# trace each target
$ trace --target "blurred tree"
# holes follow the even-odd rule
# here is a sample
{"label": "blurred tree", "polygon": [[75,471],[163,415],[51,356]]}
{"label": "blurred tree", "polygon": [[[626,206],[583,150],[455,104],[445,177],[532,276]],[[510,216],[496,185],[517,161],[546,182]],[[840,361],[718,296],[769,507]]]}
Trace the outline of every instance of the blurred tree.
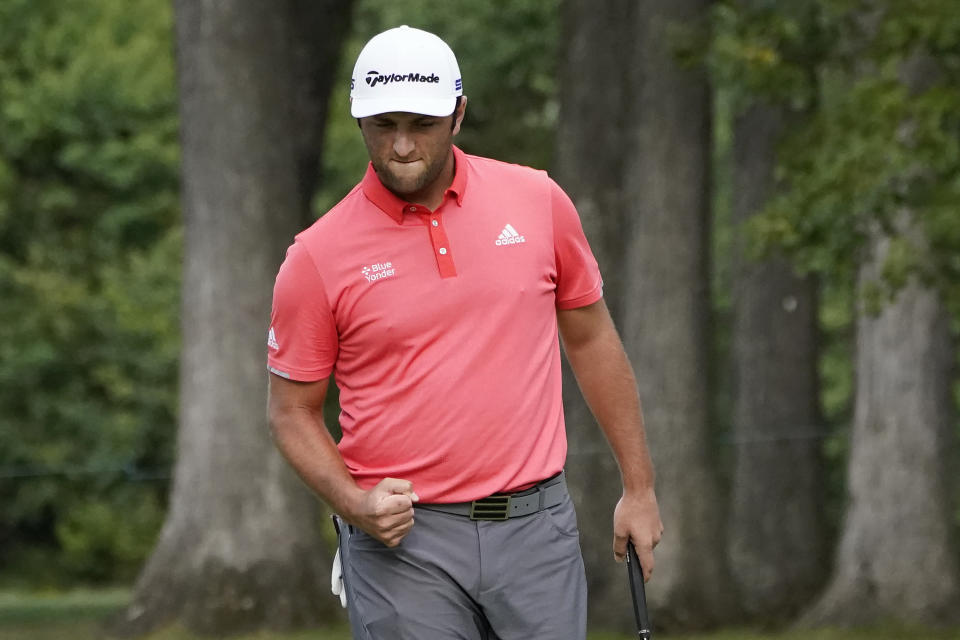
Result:
{"label": "blurred tree", "polygon": [[[912,624],[939,624],[960,621],[960,576],[952,520],[950,516],[950,487],[947,463],[954,411],[951,395],[951,372],[955,357],[947,313],[939,293],[912,278],[879,313],[862,299],[858,320],[856,401],[848,473],[849,501],[831,581],[823,594],[803,618],[804,625],[869,625],[891,621]],[[896,242],[878,228],[858,278],[861,295],[882,279],[882,266]],[[906,210],[896,231],[899,238],[912,236],[918,250],[923,250],[926,241]]]}
{"label": "blurred tree", "polygon": [[677,25],[704,27],[708,21],[709,0],[645,0],[638,3],[637,20],[633,23],[635,44],[627,59],[632,99],[627,105],[629,126],[620,145],[628,150],[625,164],[624,199],[632,224],[622,234],[627,247],[624,268],[630,279],[624,291],[623,339],[637,372],[657,475],[657,487],[666,533],[657,551],[658,576],[648,593],[659,628],[688,628],[712,625],[734,614],[735,604],[731,591],[725,553],[720,489],[710,427],[709,356],[711,351],[709,273],[710,158],[712,145],[710,92],[705,69],[690,58],[691,46],[682,37]]}
{"label": "blurred tree", "polygon": [[[875,225],[893,232],[893,221],[904,207],[911,208],[930,245],[925,255],[913,251],[893,233],[894,246],[883,262],[880,279],[864,293],[875,303],[891,299],[912,273],[940,290],[954,316],[960,316],[960,222],[955,210],[960,198],[960,124],[955,116],[960,110],[960,17],[952,0],[872,0],[868,3],[807,0],[816,6],[823,50],[817,68],[818,105],[813,119],[789,132],[780,157],[782,182],[787,185],[749,225],[759,249],[784,248],[798,267],[835,282],[856,280],[860,264],[860,249],[865,247]],[[900,76],[905,58],[924,52],[940,69],[924,90],[908,91]],[[776,55],[764,68],[769,82],[786,82],[797,70],[783,69]],[[875,35],[863,43],[862,6],[876,14]],[[737,69],[749,76],[751,66],[743,59]]]}
{"label": "blurred tree", "polygon": [[[956,354],[942,293],[911,271],[895,286],[890,298],[880,303],[872,292],[884,278],[884,270],[899,250],[911,253],[918,269],[929,269],[930,245],[914,211],[904,204],[882,225],[874,221],[867,233],[857,280],[860,304],[857,327],[856,398],[848,474],[849,501],[831,581],[822,596],[803,617],[803,624],[872,624],[889,620],[913,624],[960,623],[960,561],[951,514],[951,489],[947,464],[955,414],[951,389]],[[898,67],[906,97],[928,90],[941,78],[938,61],[925,51],[907,50]],[[916,143],[913,123],[909,117],[901,122],[895,134],[906,147]],[[882,10],[862,16],[868,31],[884,20]],[[917,163],[907,170],[925,174],[929,169]]]}
{"label": "blurred tree", "polygon": [[[602,12],[590,0],[567,0],[563,6],[563,51],[559,78],[560,118],[557,129],[555,171],[557,180],[574,200],[604,278],[604,297],[616,324],[622,324],[622,309],[628,304],[623,296],[630,282],[629,274],[619,268],[625,257],[624,230],[630,223],[623,201],[624,166],[627,159],[620,142],[627,125],[628,101],[633,96],[623,58],[634,42],[635,0],[609,1]],[[567,464],[568,483],[577,508],[588,586],[588,615],[592,627],[626,630],[633,624],[628,591],[624,587],[623,567],[614,562],[612,548],[612,513],[622,489],[616,462],[582,397],[571,371],[564,367],[565,417],[569,448]]]}
{"label": "blurred tree", "polygon": [[[657,569],[647,594],[658,628],[691,628],[715,624],[733,611],[724,563],[720,491],[710,450],[708,371],[710,305],[707,244],[710,197],[709,162],[711,148],[709,91],[704,70],[683,57],[690,52],[679,25],[705,25],[709,3],[703,0],[649,1],[616,5],[603,17],[587,2],[570,2],[567,10],[569,35],[565,79],[576,77],[574,86],[563,86],[562,121],[558,152],[563,180],[582,207],[586,225],[612,285],[616,317],[637,374],[657,476],[657,489],[667,534],[657,551]],[[608,481],[599,484],[599,492],[589,483],[596,476],[610,477],[613,469],[583,470],[578,490],[606,509],[607,522],[617,496]],[[569,413],[576,446],[572,458],[595,451],[603,438],[584,433],[585,412],[573,405]],[[595,567],[602,566],[601,551],[610,552],[611,535],[589,538],[599,550],[590,552]],[[624,607],[616,613],[604,606],[605,620],[626,627],[630,609]],[[602,570],[592,586],[610,593],[614,577]]]}
{"label": "blurred tree", "polygon": [[[125,4],[78,0],[11,0],[0,4],[0,291],[0,555],[4,575],[31,582],[58,583],[65,579],[129,581],[152,547],[163,520],[176,421],[176,368],[179,351],[178,301],[183,237],[177,199],[178,150],[170,3],[165,0],[138,0]],[[558,0],[439,3],[423,0],[401,3],[363,0],[336,83],[333,112],[323,146],[323,188],[305,217],[309,220],[352,187],[366,165],[366,155],[346,99],[354,55],[370,34],[403,21],[432,28],[452,42],[460,54],[471,101],[467,130],[458,142],[470,151],[543,167],[549,157],[556,114],[554,67]],[[309,157],[302,169],[310,177]]]}
{"label": "blurred tree", "polygon": [[753,87],[740,85],[734,118],[732,164],[732,222],[734,226],[732,292],[732,343],[733,397],[731,438],[734,448],[728,529],[730,566],[742,605],[750,616],[774,622],[794,615],[822,583],[827,561],[822,488],[821,420],[818,408],[817,343],[817,298],[813,277],[796,277],[793,266],[782,256],[754,259],[744,223],[760,212],[776,188],[777,147],[785,132],[799,125],[811,106],[808,100],[818,39],[809,3],[738,0],[736,25],[718,19],[717,30],[733,31],[715,36],[718,41],[735,36],[740,55],[782,57],[781,66],[791,65],[800,81],[805,71],[810,79],[805,83]]}
{"label": "blurred tree", "polygon": [[186,244],[182,305],[182,351],[180,385],[180,423],[174,481],[169,512],[157,546],[137,582],[131,603],[116,626],[120,633],[141,633],[178,620],[191,630],[218,635],[259,627],[286,628],[315,624],[332,616],[335,600],[328,595],[330,554],[319,531],[318,503],[299,482],[270,443],[266,422],[264,353],[273,279],[287,247],[306,219],[315,184],[327,102],[349,16],[350,3],[297,0],[269,3],[249,0],[213,3],[178,0],[175,5],[183,154],[183,196]]}
{"label": "blurred tree", "polygon": [[[953,491],[947,465],[956,413],[950,390],[955,359],[946,307],[959,311],[960,219],[956,215],[960,182],[960,93],[958,89],[960,20],[951,1],[873,0],[866,2],[813,2],[825,44],[816,68],[818,103],[814,118],[790,133],[782,158],[785,188],[750,225],[763,246],[786,248],[798,266],[836,282],[857,281],[856,398],[847,472],[849,499],[832,578],[826,591],[802,619],[805,624],[875,623],[886,619],[920,624],[955,619],[958,611],[957,553],[950,504]],[[789,83],[779,55],[767,56],[766,77]]]}
{"label": "blurred tree", "polygon": [[177,125],[170,37],[170,6],[163,0],[102,3],[92,0],[11,0],[0,3],[0,240],[0,475],[0,561],[12,572],[46,583],[68,579],[104,581],[131,578],[162,522],[166,485],[142,480],[162,478],[169,466],[176,398],[175,383],[178,342],[176,312],[181,240],[177,202]]}

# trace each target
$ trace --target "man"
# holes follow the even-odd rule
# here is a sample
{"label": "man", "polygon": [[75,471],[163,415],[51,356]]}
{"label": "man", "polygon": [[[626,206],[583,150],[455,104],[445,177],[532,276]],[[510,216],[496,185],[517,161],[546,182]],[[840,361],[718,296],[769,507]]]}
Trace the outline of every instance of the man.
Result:
{"label": "man", "polygon": [[[456,57],[447,45],[435,35],[404,26],[376,35],[360,53],[353,73],[351,104],[371,160],[365,178],[332,210],[296,238],[277,277],[269,335],[270,415],[276,444],[303,479],[342,518],[340,547],[347,604],[355,639],[418,638],[564,639],[585,637],[586,588],[575,517],[562,472],[566,454],[558,334],[581,387],[619,462],[625,491],[614,512],[614,555],[622,562],[628,538],[636,545],[648,579],[653,568],[653,549],[662,533],[634,377],[602,298],[600,274],[571,201],[545,173],[466,154],[453,145],[467,108]],[[340,390],[342,440],[336,444],[324,425],[322,411],[331,371]]]}

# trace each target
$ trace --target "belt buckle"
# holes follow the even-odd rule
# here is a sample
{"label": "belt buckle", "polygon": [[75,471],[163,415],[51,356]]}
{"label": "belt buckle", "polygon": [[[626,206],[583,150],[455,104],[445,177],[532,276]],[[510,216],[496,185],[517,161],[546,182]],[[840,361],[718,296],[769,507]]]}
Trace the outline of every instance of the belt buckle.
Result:
{"label": "belt buckle", "polygon": [[510,495],[493,495],[485,498],[471,502],[469,518],[472,520],[499,521],[508,520]]}

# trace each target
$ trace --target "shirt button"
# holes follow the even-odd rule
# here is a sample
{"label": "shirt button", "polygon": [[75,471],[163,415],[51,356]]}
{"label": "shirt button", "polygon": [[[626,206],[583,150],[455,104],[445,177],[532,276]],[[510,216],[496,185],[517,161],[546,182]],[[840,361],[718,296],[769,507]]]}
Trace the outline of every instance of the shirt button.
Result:
{"label": "shirt button", "polygon": [[440,248],[439,251],[440,255],[446,255],[447,253],[447,249],[445,248]]}
{"label": "shirt button", "polygon": [[418,210],[416,206],[411,206],[407,209],[411,212],[415,212]]}
{"label": "shirt button", "polygon": [[431,223],[433,227],[437,227],[439,223],[437,223],[439,222],[435,219],[431,221]]}

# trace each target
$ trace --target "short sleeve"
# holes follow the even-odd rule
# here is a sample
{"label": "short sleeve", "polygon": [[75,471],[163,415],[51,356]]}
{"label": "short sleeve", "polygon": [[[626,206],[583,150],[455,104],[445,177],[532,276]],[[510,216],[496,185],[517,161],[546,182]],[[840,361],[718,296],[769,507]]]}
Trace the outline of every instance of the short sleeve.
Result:
{"label": "short sleeve", "polygon": [[275,282],[269,332],[267,336],[268,356],[268,369],[274,374],[297,381],[315,381],[327,378],[333,369],[338,353],[338,336],[335,322],[327,297],[323,281],[305,247],[297,241],[288,250]]}
{"label": "short sleeve", "polygon": [[579,216],[573,203],[567,195],[554,181],[550,180],[554,236],[554,245],[557,275],[556,303],[557,309],[571,309],[586,306],[595,302],[602,297],[602,280],[598,265],[583,231]]}

